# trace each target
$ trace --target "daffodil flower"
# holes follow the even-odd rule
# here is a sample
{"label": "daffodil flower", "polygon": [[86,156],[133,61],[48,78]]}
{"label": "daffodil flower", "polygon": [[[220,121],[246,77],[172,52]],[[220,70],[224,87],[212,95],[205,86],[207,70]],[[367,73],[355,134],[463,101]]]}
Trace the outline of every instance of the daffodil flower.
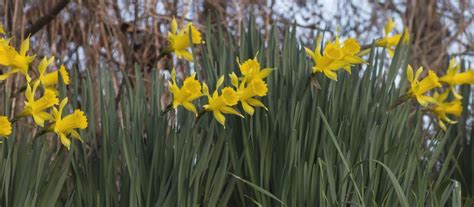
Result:
{"label": "daffodil flower", "polygon": [[[14,48],[10,46],[10,39],[8,39],[0,38],[0,65],[9,67],[11,63],[11,61],[16,53],[16,52]],[[4,80],[4,79],[8,78],[8,75],[3,74],[1,75],[0,76],[0,80]]]}
{"label": "daffodil flower", "polygon": [[27,51],[29,50],[29,46],[30,42],[29,37],[22,42],[20,47],[20,51],[18,52],[12,47],[8,45],[4,45],[7,43],[0,43],[0,56],[4,56],[0,58],[0,64],[11,67],[11,70],[4,74],[0,75],[0,80],[4,80],[13,74],[19,72],[26,77],[27,82],[31,82],[31,78],[28,73],[29,65],[34,59],[36,57],[27,55]]}
{"label": "daffodil flower", "polygon": [[2,34],[0,35],[5,34],[4,28],[2,24],[0,24],[0,34]]}
{"label": "daffodil flower", "polygon": [[262,97],[266,95],[268,90],[267,84],[261,79],[255,79],[251,82],[247,84],[243,82],[239,84],[238,76],[234,73],[231,73],[230,76],[232,84],[237,90],[237,94],[243,108],[245,112],[252,116],[256,110],[252,107],[262,107],[266,110],[268,110],[263,103],[259,100],[254,97]]}
{"label": "daffodil flower", "polygon": [[172,82],[168,82],[170,92],[173,94],[173,101],[172,105],[174,109],[181,105],[186,109],[198,115],[196,107],[191,102],[203,96],[201,84],[195,79],[195,72],[189,77],[186,78],[181,88],[177,87],[176,76],[176,72],[174,68],[171,74]]}
{"label": "daffodil flower", "polygon": [[305,48],[306,53],[312,58],[315,64],[312,68],[312,73],[324,73],[324,75],[333,80],[337,81],[337,75],[336,71],[340,69],[345,69],[348,73],[352,73],[351,72],[350,66],[360,64],[366,63],[359,55],[360,49],[360,45],[355,39],[349,38],[342,45],[339,41],[339,39],[337,36],[335,41],[327,43],[322,55],[321,52],[321,44],[322,38],[321,36],[317,38],[317,45],[314,51],[308,48]]}
{"label": "daffodil flower", "polygon": [[249,59],[242,63],[237,59],[237,63],[239,64],[239,69],[243,77],[243,82],[245,83],[249,83],[255,79],[263,79],[269,76],[269,75],[272,71],[273,70],[269,68],[265,68],[261,69],[260,64],[257,59],[257,57],[254,57],[254,59]]}
{"label": "daffodil flower", "polygon": [[203,85],[203,90],[204,94],[208,96],[208,104],[203,106],[206,111],[213,112],[213,115],[217,121],[225,127],[225,122],[226,118],[225,118],[224,114],[232,114],[237,115],[243,118],[243,116],[236,110],[231,107],[235,105],[239,102],[239,97],[236,91],[230,87],[226,87],[221,90],[221,95],[219,95],[218,90],[222,84],[224,80],[224,76],[222,76],[217,82],[216,86],[216,90],[214,91],[212,97],[209,92],[208,87],[204,82]]}
{"label": "daffodil flower", "polygon": [[82,110],[76,109],[73,113],[66,116],[62,118],[62,113],[69,99],[64,98],[59,105],[59,109],[53,108],[52,116],[53,116],[55,122],[51,127],[54,132],[58,135],[62,144],[69,150],[71,142],[68,137],[69,136],[78,140],[82,141],[80,134],[75,129],[83,129],[87,128],[88,124],[87,118]]}
{"label": "daffodil flower", "polygon": [[61,75],[63,79],[65,85],[69,85],[70,83],[69,75],[66,69],[62,64],[58,70],[48,73],[46,73],[46,68],[54,62],[54,57],[49,58],[49,59],[45,57],[41,61],[38,66],[39,77],[38,79],[41,83],[41,84],[47,88],[53,89],[58,84],[59,80],[59,75]]}
{"label": "daffodil flower", "polygon": [[[329,53],[327,55],[323,56],[320,51],[321,51],[321,46],[322,36],[319,36],[316,41],[317,41],[317,45],[314,51],[308,48],[305,48],[306,53],[312,58],[315,64],[312,68],[312,73],[320,73],[318,72],[324,73],[324,75],[333,80],[337,81],[337,76],[336,72],[333,72],[338,69],[335,67],[330,67],[331,64],[334,65],[333,61],[334,60],[329,57],[333,57],[340,53],[336,51],[332,51],[331,45],[329,45],[329,49],[325,48],[325,53]],[[338,61],[340,65],[341,66],[345,66],[344,65],[342,61]]]}
{"label": "daffodil flower", "polygon": [[466,71],[467,72],[458,73],[459,69],[460,69],[460,65],[456,64],[456,63],[455,59],[451,59],[446,75],[442,76],[439,80],[440,82],[448,85],[454,96],[458,99],[462,99],[462,96],[458,93],[456,91],[454,87],[454,86],[464,84],[474,84],[474,71],[470,70]]}
{"label": "daffodil flower", "polygon": [[408,94],[413,97],[417,100],[419,104],[425,107],[430,103],[436,103],[436,100],[432,97],[425,95],[424,94],[433,89],[438,87],[442,87],[438,80],[438,76],[432,71],[431,70],[428,72],[428,76],[423,79],[424,80],[419,81],[419,77],[422,72],[423,72],[423,68],[422,67],[418,68],[415,75],[413,75],[413,69],[410,64],[409,66],[408,64],[407,71],[407,78],[410,83],[410,87],[408,91]]}
{"label": "daffodil flower", "polygon": [[[187,24],[178,32],[178,26],[177,22],[174,17],[171,23],[171,30],[168,34],[168,40],[170,44],[170,49],[175,53],[178,58],[183,58],[189,61],[193,61],[192,54],[187,50],[192,44],[202,44],[202,39],[201,34],[191,22]],[[189,34],[191,31],[191,40]]]}
{"label": "daffodil flower", "polygon": [[447,128],[444,122],[446,122],[450,124],[455,124],[458,122],[449,118],[448,115],[452,115],[456,117],[457,117],[461,116],[462,110],[462,103],[460,99],[453,99],[455,100],[449,102],[445,102],[445,101],[448,96],[448,90],[445,90],[447,91],[442,94],[435,93],[434,96],[435,101],[436,99],[436,104],[432,109],[432,110],[437,117],[439,126],[446,132]]}
{"label": "daffodil flower", "polygon": [[0,137],[7,137],[11,134],[12,130],[11,124],[7,117],[5,116],[0,116]]}
{"label": "daffodil flower", "polygon": [[43,96],[36,100],[34,97],[38,86],[40,82],[35,82],[33,88],[28,83],[25,94],[27,101],[25,101],[25,105],[24,110],[20,113],[20,117],[31,115],[38,126],[44,127],[44,122],[48,120],[52,119],[52,117],[46,110],[58,104],[59,101],[54,91],[50,89],[46,89]]}
{"label": "daffodil flower", "polygon": [[384,33],[385,31],[384,37],[378,40],[374,43],[378,46],[387,48],[387,50],[390,56],[393,57],[396,46],[398,45],[402,37],[403,37],[403,43],[408,43],[409,41],[410,36],[406,27],[403,32],[403,33],[396,34],[392,36],[389,36],[390,32],[392,31],[395,26],[395,23],[392,17],[386,24],[384,28]]}

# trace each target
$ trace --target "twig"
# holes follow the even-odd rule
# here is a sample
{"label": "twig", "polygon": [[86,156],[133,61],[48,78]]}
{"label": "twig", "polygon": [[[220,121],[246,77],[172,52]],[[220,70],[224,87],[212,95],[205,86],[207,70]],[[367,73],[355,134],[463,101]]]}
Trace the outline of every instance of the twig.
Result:
{"label": "twig", "polygon": [[25,30],[24,35],[24,36],[33,35],[40,30],[46,25],[50,23],[65,7],[69,4],[70,0],[61,0],[54,6],[50,12],[43,16],[38,19],[38,20]]}

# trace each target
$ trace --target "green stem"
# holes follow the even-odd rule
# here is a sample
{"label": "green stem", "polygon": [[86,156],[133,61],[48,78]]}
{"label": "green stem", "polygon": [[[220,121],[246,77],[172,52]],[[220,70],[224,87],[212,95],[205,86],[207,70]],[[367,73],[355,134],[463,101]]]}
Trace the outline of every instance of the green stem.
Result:
{"label": "green stem", "polygon": [[405,94],[403,95],[394,101],[391,106],[387,109],[388,111],[392,110],[398,106],[404,103],[409,100],[410,96],[409,94]]}
{"label": "green stem", "polygon": [[198,115],[197,115],[194,123],[195,123],[196,125],[199,120],[207,111],[203,110],[199,111]]}
{"label": "green stem", "polygon": [[164,116],[165,115],[173,108],[171,104],[169,104],[161,114],[161,116]]}
{"label": "green stem", "polygon": [[51,130],[49,129],[43,129],[37,133],[34,137],[34,139],[35,139],[49,132],[51,132]]}
{"label": "green stem", "polygon": [[163,52],[161,52],[157,58],[157,61],[161,60],[162,58],[171,53],[170,52],[170,51],[167,47]]}
{"label": "green stem", "polygon": [[18,115],[17,115],[10,121],[12,124],[16,122],[20,119],[25,117],[28,115],[24,115],[21,113]]}

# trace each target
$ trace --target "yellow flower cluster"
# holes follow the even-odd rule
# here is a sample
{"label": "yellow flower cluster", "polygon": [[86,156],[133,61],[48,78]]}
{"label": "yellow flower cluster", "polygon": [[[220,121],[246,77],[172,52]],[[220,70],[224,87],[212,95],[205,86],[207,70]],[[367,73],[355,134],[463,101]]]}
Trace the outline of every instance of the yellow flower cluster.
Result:
{"label": "yellow flower cluster", "polygon": [[[314,51],[305,47],[306,54],[311,57],[315,64],[312,68],[312,74],[322,73],[327,77],[333,80],[337,81],[337,71],[342,69],[346,70],[351,75],[351,66],[363,64],[368,63],[361,58],[369,52],[370,52],[370,49],[366,49],[362,51],[359,43],[356,39],[350,38],[346,39],[342,44],[337,35],[335,40],[326,44],[323,50],[321,44],[322,40],[322,36],[319,36],[316,40],[316,47]],[[391,36],[389,35],[395,26],[393,19],[390,19],[386,24],[384,29],[385,33],[383,37],[375,42],[376,46],[387,48],[390,56],[393,56],[395,48],[399,43],[402,39],[404,44],[409,42],[409,35],[408,30],[406,27],[403,33],[396,34]]]}
{"label": "yellow flower cluster", "polygon": [[[431,70],[428,71],[428,75],[420,81],[419,78],[423,71],[422,67],[418,68],[415,74],[412,67],[408,64],[407,71],[407,78],[410,84],[407,94],[408,97],[412,97],[414,99],[423,107],[434,113],[437,117],[439,126],[445,131],[447,128],[444,122],[451,124],[455,124],[456,122],[448,117],[449,114],[455,117],[460,117],[462,110],[462,96],[455,91],[455,86],[463,84],[474,84],[474,71],[470,70],[460,73],[459,72],[460,67],[453,58],[450,62],[446,75],[439,77]],[[442,83],[448,87],[440,95],[436,90],[432,97],[427,94],[434,89],[442,87]],[[446,101],[451,91],[454,98],[452,101]]]}
{"label": "yellow flower cluster", "polygon": [[337,71],[341,69],[345,70],[351,75],[351,66],[358,65],[366,63],[361,57],[360,51],[361,47],[357,40],[350,38],[341,43],[340,42],[338,37],[336,37],[335,41],[327,43],[322,54],[321,53],[321,45],[322,37],[317,37],[317,45],[314,51],[308,48],[305,48],[306,53],[312,58],[315,64],[312,68],[312,74],[320,73],[324,73],[324,75],[333,80],[337,81]]}
{"label": "yellow flower cluster", "polygon": [[[453,124],[457,123],[448,116],[460,117],[462,110],[462,96],[455,91],[455,86],[463,84],[474,84],[474,71],[470,70],[466,72],[459,73],[460,66],[456,64],[454,58],[450,63],[446,75],[438,77],[436,73],[430,70],[425,78],[420,81],[420,76],[423,71],[421,66],[414,75],[414,69],[409,65],[407,69],[407,78],[410,84],[407,94],[403,96],[405,102],[408,98],[413,98],[424,108],[434,113],[437,117],[439,125],[443,130],[446,130],[445,122]],[[322,36],[317,38],[317,45],[314,51],[305,47],[306,54],[311,57],[315,64],[312,68],[312,74],[322,73],[327,77],[333,80],[337,81],[337,71],[342,69],[346,70],[350,75],[352,66],[366,63],[361,57],[366,54],[368,50],[361,51],[361,47],[357,40],[350,38],[341,43],[338,37],[333,41],[327,43],[323,49],[321,48]],[[403,44],[408,44],[410,37],[407,27],[400,33],[389,36],[395,25],[394,19],[390,19],[386,24],[384,29],[385,33],[383,37],[375,42],[376,46],[387,48],[390,56],[393,56],[396,46],[402,41]],[[438,92],[430,93],[434,96],[429,95],[431,90],[441,88],[443,84],[447,87],[440,95]],[[451,101],[445,101],[449,98],[450,91],[455,99]]]}
{"label": "yellow flower cluster", "polygon": [[[3,73],[0,77],[0,81],[6,80],[13,75],[18,73],[24,76],[26,80],[25,104],[23,109],[14,120],[25,117],[31,116],[36,124],[44,129],[45,132],[53,132],[58,135],[62,144],[69,150],[71,143],[67,136],[82,140],[76,129],[84,129],[88,127],[87,118],[83,112],[79,110],[75,110],[73,114],[62,117],[62,112],[67,103],[67,98],[63,99],[58,110],[57,106],[59,103],[57,86],[59,82],[59,75],[67,86],[70,82],[69,75],[63,64],[58,69],[52,72],[46,72],[47,68],[54,63],[54,57],[49,58],[45,57],[38,63],[36,73],[34,73],[39,75],[34,79],[31,78],[29,69],[30,65],[35,59],[36,55],[28,55],[30,44],[29,37],[22,41],[19,51],[10,45],[10,39],[0,38],[0,64]],[[12,124],[7,116],[0,116],[0,137],[8,137],[12,132]],[[1,27],[0,33],[4,35],[3,27]],[[45,123],[49,124],[45,129]],[[7,70],[6,73],[3,69]]]}
{"label": "yellow flower cluster", "polygon": [[[195,73],[186,78],[181,88],[177,84],[175,71],[172,72],[172,79],[169,83],[169,89],[173,96],[172,108],[176,108],[181,105],[198,116],[198,110],[192,102],[203,96],[207,96],[209,102],[202,107],[206,111],[212,112],[217,121],[225,126],[225,114],[233,114],[243,117],[234,107],[240,102],[243,110],[249,115],[253,115],[256,107],[261,107],[267,110],[265,106],[258,98],[266,95],[268,91],[267,83],[263,80],[272,72],[269,68],[261,69],[259,62],[254,58],[242,63],[238,62],[242,77],[238,77],[233,71],[229,76],[233,85],[220,89],[224,81],[224,75],[217,80],[215,92],[210,93],[207,84],[198,82]],[[450,119],[447,115],[460,116],[462,109],[461,96],[455,90],[455,85],[466,84],[474,84],[474,72],[470,70],[459,74],[459,66],[452,60],[445,76],[439,78],[431,69],[425,78],[419,80],[424,68],[419,68],[414,75],[413,67],[408,66],[407,75],[410,86],[404,100],[410,97],[414,99],[423,107],[431,111],[437,116],[440,127],[446,131],[445,121],[451,124],[457,123]],[[361,46],[356,39],[349,38],[342,42],[337,35],[334,41],[329,42],[322,48],[322,36],[318,36],[315,50],[305,48],[306,54],[311,57],[314,62],[312,69],[312,74],[322,73],[336,82],[338,77],[337,72],[342,69],[351,74],[351,66],[367,64],[362,58],[370,49],[361,50]],[[170,45],[167,49],[168,52],[174,52],[177,57],[192,61],[192,55],[188,50],[194,44],[203,44],[201,34],[190,22],[178,32],[177,21],[173,18],[168,38]],[[384,36],[375,42],[376,46],[386,48],[390,56],[394,55],[395,48],[399,44],[408,44],[410,37],[407,27],[401,33],[390,35],[395,25],[394,19],[389,19],[384,28]],[[442,87],[442,83],[448,87],[442,94],[434,93],[431,97],[429,91]],[[446,102],[450,92],[454,95],[454,100]]]}
{"label": "yellow flower cluster", "polygon": [[207,96],[208,103],[203,105],[204,111],[212,112],[216,120],[225,127],[225,118],[224,114],[231,114],[239,116],[243,118],[242,114],[234,108],[240,102],[243,109],[246,113],[252,116],[255,111],[254,107],[260,107],[267,109],[263,103],[257,98],[266,96],[268,89],[267,85],[264,79],[270,74],[272,70],[268,68],[261,69],[259,61],[256,58],[247,60],[243,64],[239,63],[240,72],[243,77],[238,77],[233,71],[230,76],[232,86],[225,87],[220,90],[224,82],[225,77],[221,75],[216,84],[215,90],[211,94],[206,83],[200,83],[193,74],[185,79],[181,88],[177,85],[176,78],[176,73],[174,69],[171,74],[172,81],[168,81],[169,90],[173,95],[172,107],[176,109],[180,104],[186,109],[198,115],[196,107],[192,102],[203,96]]}
{"label": "yellow flower cluster", "polygon": [[[268,68],[261,69],[259,61],[255,58],[247,60],[243,63],[238,62],[242,77],[238,77],[233,71],[229,76],[231,80],[232,86],[228,86],[221,89],[224,82],[225,77],[221,75],[216,84],[215,90],[211,95],[207,83],[200,83],[196,78],[195,72],[185,79],[181,87],[177,83],[175,69],[171,73],[171,81],[168,82],[168,88],[173,96],[172,108],[176,109],[181,106],[192,112],[197,116],[199,115],[197,107],[192,103],[205,95],[207,98],[208,102],[202,106],[203,111],[212,112],[216,120],[225,127],[225,118],[224,114],[231,114],[244,117],[235,107],[240,102],[243,109],[246,113],[252,116],[255,111],[255,107],[260,107],[267,109],[263,103],[258,98],[266,95],[268,91],[268,87],[264,79],[270,74],[272,70]],[[174,52],[177,58],[183,58],[188,61],[193,61],[193,57],[188,49],[194,44],[203,44],[201,34],[192,23],[186,24],[182,29],[178,31],[178,24],[174,17],[171,22],[171,27],[167,37],[170,44],[165,52]]]}

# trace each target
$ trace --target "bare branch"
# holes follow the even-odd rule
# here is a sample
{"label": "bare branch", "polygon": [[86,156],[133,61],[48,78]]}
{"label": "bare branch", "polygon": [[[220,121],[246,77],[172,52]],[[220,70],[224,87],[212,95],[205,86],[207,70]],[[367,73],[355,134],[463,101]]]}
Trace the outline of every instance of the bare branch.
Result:
{"label": "bare branch", "polygon": [[61,0],[54,6],[50,12],[38,19],[38,20],[25,30],[24,35],[24,36],[33,35],[40,30],[46,25],[50,23],[65,7],[69,4],[70,0]]}

